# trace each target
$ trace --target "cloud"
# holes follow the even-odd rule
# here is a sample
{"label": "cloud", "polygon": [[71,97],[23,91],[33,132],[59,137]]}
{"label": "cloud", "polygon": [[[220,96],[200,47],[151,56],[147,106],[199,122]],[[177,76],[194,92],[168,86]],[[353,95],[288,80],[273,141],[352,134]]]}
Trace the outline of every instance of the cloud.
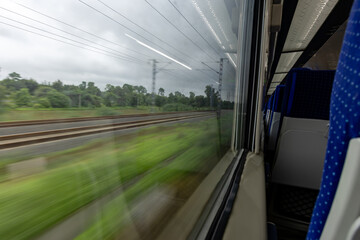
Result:
{"label": "cloud", "polygon": [[[158,72],[156,88],[163,87],[167,93],[180,91],[186,94],[191,91],[197,94],[203,94],[205,86],[213,83],[219,77],[200,62],[206,62],[217,70],[219,65],[215,61],[225,56],[213,35],[190,1],[179,1],[171,0],[187,19],[199,32],[201,36],[183,19],[171,4],[163,0],[148,0],[149,3],[168,19],[171,23],[165,19],[143,0],[122,1],[108,0],[101,0],[122,15],[120,15],[96,0],[82,0],[87,4],[92,6],[95,10],[76,0],[23,0],[18,2],[26,7],[5,0],[0,3],[0,7],[13,11],[17,15],[0,8],[0,33],[1,79],[11,72],[19,72],[23,77],[50,82],[60,79],[65,83],[78,85],[83,81],[91,81],[104,90],[106,84],[121,85],[125,83],[136,85],[143,85],[151,92],[152,66],[148,63],[152,58],[159,61],[158,68],[164,66],[169,60],[142,46],[124,35],[130,34],[149,45],[192,67],[194,71],[190,71],[175,63],[171,64],[164,69],[173,69],[169,71]],[[224,78],[224,89],[234,89],[235,69],[226,63]],[[223,11],[217,13],[218,21],[231,30],[227,13]],[[212,23],[215,30],[218,26],[214,14],[203,6],[205,13]],[[71,25],[66,25],[31,10],[27,7]],[[54,40],[25,31],[20,28],[50,37],[58,40]],[[232,45],[236,44],[235,34],[227,44]],[[70,45],[71,43],[93,51],[91,51]],[[102,50],[106,54],[111,56],[96,53]],[[136,59],[137,63],[129,61],[129,55],[132,60]],[[11,27],[2,23],[11,24],[17,28]],[[204,73],[195,69],[206,69]],[[219,36],[224,32],[217,29]],[[209,4],[216,2],[208,0]],[[116,58],[126,58],[126,60]]]}

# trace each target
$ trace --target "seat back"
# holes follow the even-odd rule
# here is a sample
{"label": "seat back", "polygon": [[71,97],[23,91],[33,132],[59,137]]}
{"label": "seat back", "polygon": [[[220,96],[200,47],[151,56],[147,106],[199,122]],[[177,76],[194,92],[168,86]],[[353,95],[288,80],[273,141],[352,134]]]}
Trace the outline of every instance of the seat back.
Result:
{"label": "seat back", "polygon": [[[360,136],[360,53],[359,45],[360,37],[360,0],[355,0],[349,18],[334,82],[331,100],[329,136],[325,160],[320,191],[316,202],[308,232],[307,239],[325,239],[346,239],[335,234],[331,235],[324,233],[324,238],[321,234],[326,221],[326,227],[335,228],[327,220],[329,212],[338,208],[337,204],[332,205],[335,196],[345,203],[347,197],[344,191],[337,193],[337,189],[340,177],[343,179],[342,172],[346,154],[350,140]],[[352,213],[347,216],[354,218],[359,215],[359,201],[355,199],[357,208],[349,202],[348,208]],[[359,171],[352,172],[356,167],[350,167],[347,172],[343,172],[344,176],[348,175],[355,178],[359,175]],[[347,222],[339,216],[334,217],[339,217],[335,221],[338,225],[346,227]],[[359,193],[359,181],[356,181],[353,191]],[[344,195],[339,194],[344,193]]]}
{"label": "seat back", "polygon": [[268,143],[268,150],[275,150],[279,129],[281,117],[281,112],[283,100],[284,93],[285,89],[285,85],[278,85],[274,93],[274,100],[271,109],[272,109],[270,118],[269,123],[268,134],[269,138]]}
{"label": "seat back", "polygon": [[284,103],[282,107],[282,112],[281,127],[275,157],[275,164],[273,169],[272,182],[294,186],[312,189],[319,189],[327,143],[329,116],[330,100],[331,92],[335,71],[311,71],[307,69],[295,69],[287,75],[284,97]]}
{"label": "seat back", "polygon": [[269,99],[266,105],[265,121],[265,126],[266,130],[268,129],[269,125],[270,118],[271,114],[271,108],[274,96],[274,93]]}

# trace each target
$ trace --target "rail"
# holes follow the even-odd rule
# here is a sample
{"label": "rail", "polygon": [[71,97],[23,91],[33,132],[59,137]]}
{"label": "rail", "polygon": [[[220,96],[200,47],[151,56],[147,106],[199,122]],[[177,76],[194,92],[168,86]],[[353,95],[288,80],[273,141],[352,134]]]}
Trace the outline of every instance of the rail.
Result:
{"label": "rail", "polygon": [[[168,118],[152,119],[134,121],[130,121],[118,123],[106,124],[90,126],[68,128],[52,130],[34,132],[8,135],[0,136],[0,150],[28,145],[72,138],[88,135],[96,134],[121,130],[132,128],[141,127],[156,124],[166,123],[185,120],[197,118],[211,116],[215,115],[212,113],[200,113],[198,114],[193,114],[185,116],[169,117]],[[43,123],[37,123],[40,124],[45,124]]]}

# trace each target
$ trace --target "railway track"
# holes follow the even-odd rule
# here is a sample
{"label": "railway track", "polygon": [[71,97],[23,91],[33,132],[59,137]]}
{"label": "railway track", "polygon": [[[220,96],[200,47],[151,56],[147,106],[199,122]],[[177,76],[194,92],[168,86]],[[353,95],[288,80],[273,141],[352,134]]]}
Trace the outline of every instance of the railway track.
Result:
{"label": "railway track", "polygon": [[[166,123],[185,120],[209,116],[214,116],[214,113],[206,113],[201,113],[182,116],[177,116],[164,118],[130,121],[109,124],[105,124],[90,126],[75,127],[69,128],[42,131],[26,133],[6,135],[0,136],[0,150],[23,146],[34,144],[43,143],[53,141],[73,138],[82,136],[102,133],[115,131],[133,128],[146,126],[156,124]],[[38,121],[30,121],[29,124],[25,122],[21,123],[26,125],[20,125],[17,123],[15,123],[19,125],[11,125],[12,127],[16,126],[20,126],[35,125],[34,122],[38,122],[36,124],[49,124],[43,120]],[[55,119],[53,123],[62,123],[59,119]],[[92,120],[105,119],[103,118],[90,118]],[[77,119],[76,121],[89,121],[87,120],[81,120]],[[148,115],[141,115],[144,116],[150,116]],[[132,118],[135,115],[131,115]]]}
{"label": "railway track", "polygon": [[[183,114],[189,113],[189,112],[164,112],[162,113],[140,114],[136,114],[118,115],[112,116],[90,117],[84,117],[68,118],[56,119],[36,120],[18,121],[4,122],[0,122],[0,128],[11,127],[16,127],[27,126],[45,124],[52,124],[67,123],[84,122],[88,121],[105,120],[110,120],[126,118],[146,117],[157,116],[172,115],[179,114]],[[192,111],[194,112],[190,112],[191,113],[209,113],[209,111]]]}

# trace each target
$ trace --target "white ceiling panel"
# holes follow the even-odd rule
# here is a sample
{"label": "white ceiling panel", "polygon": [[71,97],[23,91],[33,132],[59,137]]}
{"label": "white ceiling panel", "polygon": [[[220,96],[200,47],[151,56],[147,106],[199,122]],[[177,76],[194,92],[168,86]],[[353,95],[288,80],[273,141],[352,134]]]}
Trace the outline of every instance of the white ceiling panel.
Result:
{"label": "white ceiling panel", "polygon": [[290,27],[283,50],[283,52],[289,51],[300,50],[304,50],[308,45],[328,16],[335,6],[339,0],[299,0]]}
{"label": "white ceiling panel", "polygon": [[279,60],[275,73],[287,73],[292,68],[303,52],[292,52],[290,53],[282,53]]}
{"label": "white ceiling panel", "polygon": [[287,73],[282,73],[280,74],[274,74],[272,81],[272,83],[279,83],[286,77]]}

